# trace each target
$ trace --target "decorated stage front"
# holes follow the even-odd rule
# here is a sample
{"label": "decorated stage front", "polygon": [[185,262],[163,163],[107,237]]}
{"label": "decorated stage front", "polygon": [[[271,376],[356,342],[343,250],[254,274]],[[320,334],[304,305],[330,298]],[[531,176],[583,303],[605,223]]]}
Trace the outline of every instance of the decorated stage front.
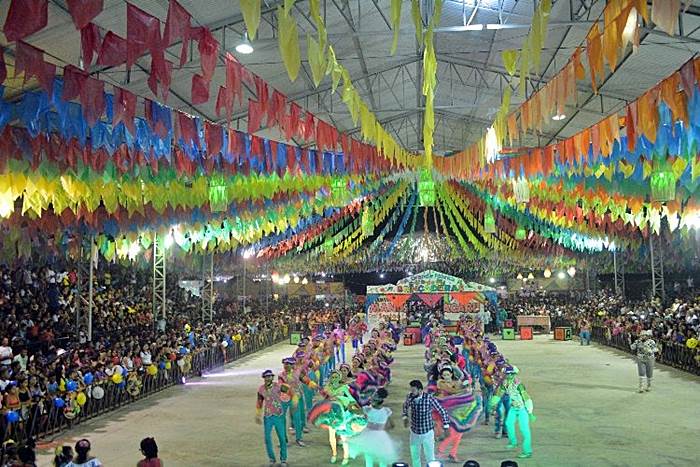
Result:
{"label": "decorated stage front", "polygon": [[445,313],[445,319],[452,320],[457,320],[462,313],[473,313],[479,311],[486,302],[497,300],[496,290],[490,287],[473,282],[467,282],[460,278],[432,270],[428,270],[421,273],[403,279],[394,284],[388,284],[376,286],[367,286],[365,308],[370,327],[380,321],[389,319],[396,320],[406,315],[406,304],[410,301],[418,300],[428,307],[434,309],[438,307]]}

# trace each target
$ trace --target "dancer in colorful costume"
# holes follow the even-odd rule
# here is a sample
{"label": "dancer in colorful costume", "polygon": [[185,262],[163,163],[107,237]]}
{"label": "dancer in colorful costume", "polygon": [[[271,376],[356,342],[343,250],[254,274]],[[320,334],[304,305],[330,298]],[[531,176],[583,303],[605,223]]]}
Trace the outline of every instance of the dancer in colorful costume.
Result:
{"label": "dancer in colorful costume", "polygon": [[387,389],[381,388],[373,395],[371,406],[362,407],[363,412],[367,419],[367,426],[360,434],[349,439],[348,444],[350,456],[354,458],[362,454],[365,460],[365,467],[373,467],[375,462],[381,467],[389,466],[398,459],[398,451],[392,439],[385,430],[395,427],[390,417],[392,413],[391,409],[383,406],[384,401],[388,395]]}
{"label": "dancer in colorful costume", "polygon": [[[449,459],[453,462],[460,462],[457,457],[457,453],[463,434],[475,426],[480,416],[482,407],[481,394],[477,392],[475,396],[472,392],[470,379],[462,381],[454,377],[451,366],[445,366],[440,371],[440,378],[437,382],[435,395],[439,403],[447,412],[450,424],[447,436],[438,446],[438,456],[444,458],[450,445]],[[436,433],[439,438],[443,431],[438,429],[439,425],[440,415],[435,409],[432,416],[437,423]]]}
{"label": "dancer in colorful costume", "polygon": [[256,414],[256,423],[264,425],[264,440],[267,453],[270,462],[270,466],[276,466],[276,457],[271,435],[273,427],[275,431],[280,445],[280,459],[282,467],[287,467],[287,448],[286,427],[284,411],[282,407],[282,395],[290,391],[289,387],[278,382],[274,382],[274,373],[270,370],[265,370],[262,375],[264,382],[259,388],[257,393]]}
{"label": "dancer in colorful costume", "polygon": [[506,369],[506,379],[503,385],[499,387],[494,395],[491,399],[489,406],[491,410],[494,410],[498,404],[501,397],[507,393],[510,399],[510,408],[505,422],[509,441],[508,449],[513,449],[517,447],[518,442],[515,430],[516,420],[523,439],[523,448],[519,458],[528,458],[532,456],[532,449],[530,428],[529,424],[531,418],[534,422],[536,418],[533,413],[533,403],[524,386],[517,377],[519,370],[515,366],[511,366]]}
{"label": "dancer in colorful costume", "polygon": [[355,430],[362,430],[367,421],[359,414],[356,402],[349,390],[348,385],[343,383],[341,372],[334,371],[330,374],[326,384],[322,391],[327,400],[313,406],[308,418],[318,426],[328,429],[329,435],[329,442],[332,456],[330,462],[335,463],[337,459],[337,436],[339,436],[343,447],[343,456],[342,465],[347,465],[349,453],[347,445],[347,437],[355,434]]}
{"label": "dancer in colorful costume", "polygon": [[346,337],[346,333],[339,323],[336,323],[333,331],[333,335],[335,338],[335,343],[334,347],[335,351],[335,359],[337,363],[345,363],[346,361],[345,347]]}
{"label": "dancer in colorful costume", "polygon": [[304,402],[303,386],[307,384],[314,386],[316,385],[304,374],[303,361],[302,365],[298,365],[299,361],[294,357],[289,357],[282,360],[284,370],[279,374],[278,379],[280,383],[285,384],[290,387],[290,392],[282,395],[282,404],[285,416],[289,412],[291,420],[291,425],[294,429],[296,444],[301,447],[306,446],[303,442],[303,436],[306,413]]}

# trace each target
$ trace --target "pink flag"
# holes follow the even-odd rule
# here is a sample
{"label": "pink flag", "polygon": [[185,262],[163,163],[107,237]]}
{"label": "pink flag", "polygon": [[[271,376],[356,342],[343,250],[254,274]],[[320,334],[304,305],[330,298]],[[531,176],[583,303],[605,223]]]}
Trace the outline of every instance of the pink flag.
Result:
{"label": "pink flag", "polygon": [[438,303],[443,296],[443,294],[441,293],[436,293],[432,294],[426,293],[422,293],[424,294],[417,294],[420,299],[427,305],[432,308],[433,307]]}
{"label": "pink flag", "polygon": [[67,5],[75,26],[79,30],[86,26],[89,23],[103,10],[103,0],[67,0]]}

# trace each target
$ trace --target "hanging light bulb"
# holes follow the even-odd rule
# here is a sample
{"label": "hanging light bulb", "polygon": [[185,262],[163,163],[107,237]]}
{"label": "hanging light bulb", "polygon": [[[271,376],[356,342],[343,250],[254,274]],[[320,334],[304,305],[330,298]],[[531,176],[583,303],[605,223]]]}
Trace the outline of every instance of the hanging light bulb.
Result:
{"label": "hanging light bulb", "polygon": [[236,45],[235,49],[238,53],[245,54],[249,54],[253,53],[254,49],[248,37],[247,30],[243,36],[242,41]]}
{"label": "hanging light bulb", "polygon": [[568,268],[567,273],[569,276],[573,278],[575,276],[576,272],[576,268],[572,266]]}
{"label": "hanging light bulb", "polygon": [[519,280],[523,280],[523,275],[520,273],[518,273],[517,278]]}
{"label": "hanging light bulb", "polygon": [[550,278],[552,274],[551,270],[548,268],[546,268],[543,274],[545,278]]}

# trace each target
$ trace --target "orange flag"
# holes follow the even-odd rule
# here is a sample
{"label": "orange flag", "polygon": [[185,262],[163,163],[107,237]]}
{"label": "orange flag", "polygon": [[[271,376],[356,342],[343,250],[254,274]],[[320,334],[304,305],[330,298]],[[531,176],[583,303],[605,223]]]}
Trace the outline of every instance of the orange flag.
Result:
{"label": "orange flag", "polygon": [[603,60],[601,36],[598,24],[596,22],[590,30],[587,36],[587,56],[589,64],[591,76],[592,86],[595,93],[597,93],[597,78],[603,76]]}

